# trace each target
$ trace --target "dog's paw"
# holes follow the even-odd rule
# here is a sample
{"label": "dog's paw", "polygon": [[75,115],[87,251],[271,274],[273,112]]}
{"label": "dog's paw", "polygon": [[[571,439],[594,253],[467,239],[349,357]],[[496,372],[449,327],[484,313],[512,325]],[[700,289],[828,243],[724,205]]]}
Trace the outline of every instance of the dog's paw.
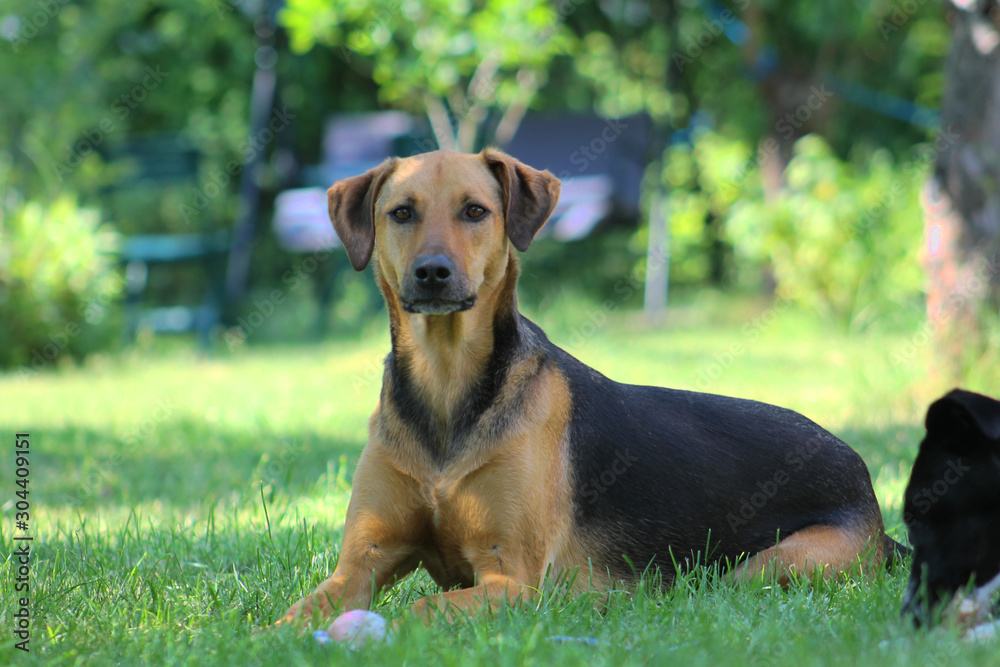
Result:
{"label": "dog's paw", "polygon": [[290,607],[279,620],[275,622],[275,626],[290,625],[301,626],[304,630],[315,624],[319,626],[323,625],[322,620],[334,615],[334,610],[322,594],[314,593],[303,598]]}
{"label": "dog's paw", "polygon": [[444,595],[439,594],[425,597],[419,599],[410,606],[407,616],[414,617],[426,626],[438,619],[442,619],[449,623],[454,622],[457,616],[457,609],[455,605],[450,603]]}

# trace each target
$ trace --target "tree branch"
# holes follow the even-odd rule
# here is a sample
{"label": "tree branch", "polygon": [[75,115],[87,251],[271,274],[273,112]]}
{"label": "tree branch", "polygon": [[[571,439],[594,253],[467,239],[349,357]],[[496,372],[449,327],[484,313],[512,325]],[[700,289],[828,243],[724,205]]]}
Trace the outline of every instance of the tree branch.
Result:
{"label": "tree branch", "polygon": [[457,148],[456,139],[452,125],[447,111],[441,101],[434,95],[428,92],[424,95],[424,99],[428,118],[439,148],[443,149],[454,150]]}
{"label": "tree branch", "polygon": [[537,91],[540,79],[535,71],[524,68],[518,72],[517,78],[519,87],[514,99],[510,105],[504,112],[494,134],[495,142],[501,147],[505,146],[513,137],[526,112],[532,98]]}

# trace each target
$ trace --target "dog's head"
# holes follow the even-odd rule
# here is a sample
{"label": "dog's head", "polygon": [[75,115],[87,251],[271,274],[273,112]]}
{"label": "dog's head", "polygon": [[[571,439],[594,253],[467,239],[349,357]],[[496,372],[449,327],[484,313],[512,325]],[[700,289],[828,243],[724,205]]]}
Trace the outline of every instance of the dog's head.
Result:
{"label": "dog's head", "polygon": [[495,288],[502,280],[508,263],[508,239],[519,251],[525,251],[558,202],[560,183],[551,173],[534,169],[495,149],[487,149],[476,155],[440,150],[407,158],[392,158],[364,174],[338,182],[328,190],[329,215],[355,269],[362,271],[377,252],[378,266],[386,285],[397,295],[405,311],[433,315],[443,315],[472,308],[483,289]]}
{"label": "dog's head", "polygon": [[982,395],[955,389],[931,405],[926,416],[926,436],[922,442],[905,493],[904,518],[914,550],[912,573],[904,596],[903,613],[913,614],[916,625],[929,623],[943,603],[947,603],[973,579],[979,587],[1000,573],[1000,402]]}

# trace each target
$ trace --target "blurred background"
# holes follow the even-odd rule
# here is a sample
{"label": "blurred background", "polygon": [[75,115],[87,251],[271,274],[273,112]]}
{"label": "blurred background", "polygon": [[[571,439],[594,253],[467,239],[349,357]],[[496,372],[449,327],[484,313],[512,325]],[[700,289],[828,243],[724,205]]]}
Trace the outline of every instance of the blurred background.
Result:
{"label": "blurred background", "polygon": [[775,304],[839,333],[898,332],[932,351],[930,372],[954,382],[997,359],[997,241],[1000,228],[999,6],[992,0],[797,3],[774,0],[599,0],[142,0],[34,0],[0,5],[0,75],[5,82],[0,109],[0,368],[27,376],[127,351],[189,346],[210,355],[233,354],[249,346],[358,338],[385,327],[381,303],[370,276],[354,276],[325,216],[324,188],[386,158],[444,147],[472,151],[494,144],[565,181],[561,206],[526,259],[522,307],[567,328],[609,316],[633,328],[670,327],[717,317],[743,323]]}

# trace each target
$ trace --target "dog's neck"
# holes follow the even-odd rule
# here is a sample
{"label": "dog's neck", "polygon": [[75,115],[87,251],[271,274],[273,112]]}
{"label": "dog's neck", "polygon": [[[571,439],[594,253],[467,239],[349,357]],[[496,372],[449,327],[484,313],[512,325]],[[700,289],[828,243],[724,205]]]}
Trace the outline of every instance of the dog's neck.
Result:
{"label": "dog's neck", "polygon": [[[399,299],[388,287],[379,274],[379,282],[386,300],[390,321],[393,373],[406,373],[406,380],[439,423],[450,423],[461,416],[454,413],[463,406],[466,398],[483,378],[497,352],[497,332],[499,326],[505,337],[518,337],[520,324],[516,296],[516,286],[519,273],[519,261],[511,248],[504,276],[497,286],[478,295],[476,303],[471,309],[446,315],[429,315],[405,312]],[[505,340],[507,348],[516,341]]]}

